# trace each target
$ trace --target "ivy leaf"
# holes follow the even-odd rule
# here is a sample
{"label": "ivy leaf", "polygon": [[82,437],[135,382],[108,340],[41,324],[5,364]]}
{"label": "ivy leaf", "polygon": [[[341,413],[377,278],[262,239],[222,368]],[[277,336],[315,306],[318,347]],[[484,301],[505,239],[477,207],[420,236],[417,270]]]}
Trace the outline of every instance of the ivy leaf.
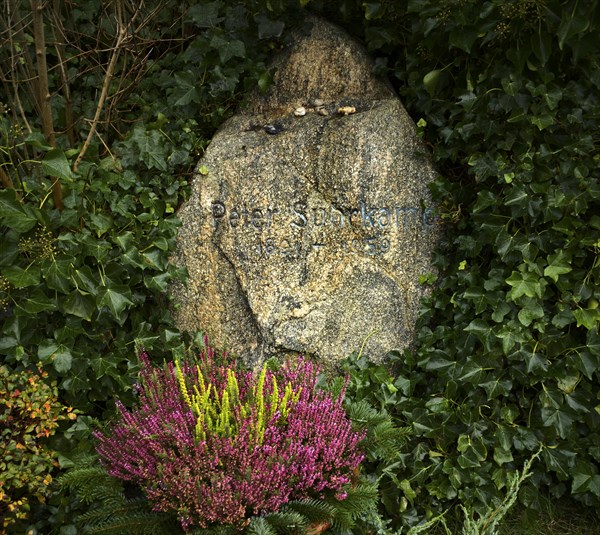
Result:
{"label": "ivy leaf", "polygon": [[10,228],[20,233],[26,232],[33,228],[37,223],[37,219],[29,207],[25,208],[21,202],[16,197],[16,193],[14,189],[2,189],[0,192],[0,222]]}
{"label": "ivy leaf", "polygon": [[507,463],[512,463],[514,459],[512,453],[510,449],[506,449],[499,447],[494,448],[493,458],[495,462],[500,466]]}
{"label": "ivy leaf", "polygon": [[91,321],[96,308],[95,300],[91,295],[83,294],[79,290],[75,290],[63,301],[62,308],[64,313],[73,315],[89,321]]}
{"label": "ivy leaf", "polygon": [[551,278],[554,282],[558,282],[558,276],[571,272],[572,268],[570,264],[570,258],[562,249],[555,254],[547,256],[548,266],[544,270],[544,276]]}
{"label": "ivy leaf", "polygon": [[144,260],[148,265],[154,269],[159,270],[163,270],[167,268],[168,262],[168,255],[164,252],[159,249],[151,248],[151,249],[143,253],[142,256]]}
{"label": "ivy leaf", "polygon": [[548,114],[543,114],[545,115],[531,117],[531,122],[541,131],[545,129],[554,124],[554,118]]}
{"label": "ivy leaf", "polygon": [[483,289],[476,287],[472,287],[465,290],[462,297],[473,301],[475,305],[475,311],[477,315],[486,310],[488,303],[488,293],[483,291]]}
{"label": "ivy leaf", "polygon": [[41,163],[42,172],[48,176],[56,177],[60,179],[67,180],[72,179],[72,173],[71,168],[64,152],[59,149],[52,149],[46,153]]}
{"label": "ivy leaf", "polygon": [[567,479],[571,470],[575,463],[574,461],[577,456],[577,454],[567,449],[545,448],[543,450],[543,457],[546,463],[548,469],[556,471],[562,479]]}
{"label": "ivy leaf", "polygon": [[97,238],[106,233],[113,228],[114,224],[113,218],[111,216],[102,214],[90,214],[88,221],[89,228],[96,231]]}
{"label": "ivy leaf", "polygon": [[223,20],[223,17],[219,17],[219,11],[223,4],[220,0],[210,2],[202,3],[191,6],[188,11],[188,16],[194,23],[197,28],[210,28],[214,27]]}
{"label": "ivy leaf", "polygon": [[595,494],[596,496],[600,496],[600,476],[594,468],[593,466],[579,463],[573,471],[572,494],[578,494],[588,492]]}
{"label": "ivy leaf", "polygon": [[540,62],[541,66],[545,66],[549,59],[552,51],[552,44],[551,37],[548,33],[540,31],[536,31],[532,33],[531,41],[532,49],[534,54]]}
{"label": "ivy leaf", "polygon": [[511,307],[505,301],[501,301],[495,309],[491,316],[494,321],[498,323],[502,322],[505,316],[511,311]]}
{"label": "ivy leaf", "polygon": [[586,329],[591,330],[595,329],[597,323],[600,319],[600,309],[581,309],[574,310],[573,314],[577,322],[577,326],[584,326]]}
{"label": "ivy leaf", "polygon": [[526,369],[528,374],[536,375],[542,377],[544,376],[548,369],[549,365],[548,360],[541,355],[537,353],[532,353],[523,351],[522,353],[525,357],[526,361]]}
{"label": "ivy leaf", "polygon": [[272,76],[270,72],[268,71],[264,71],[260,76],[257,83],[260,91],[263,95],[265,94],[272,83]]}
{"label": "ivy leaf", "polygon": [[19,266],[9,266],[2,268],[2,274],[15,288],[23,288],[40,284],[39,283],[41,278],[40,268],[31,264],[28,269],[24,269]]}
{"label": "ivy leaf", "polygon": [[242,41],[235,39],[226,39],[220,36],[214,35],[210,42],[210,46],[218,52],[221,64],[225,63],[234,57],[245,57],[246,53],[244,44]]}
{"label": "ivy leaf", "polygon": [[557,32],[559,49],[563,51],[564,44],[574,36],[586,31],[589,28],[590,20],[587,16],[574,13],[578,3],[576,3],[572,13],[561,17],[561,23]]}
{"label": "ivy leaf", "polygon": [[200,102],[201,95],[196,82],[192,73],[186,73],[183,75],[175,75],[176,87],[176,91],[172,94],[180,96],[174,103],[175,106],[186,106],[193,102]]}
{"label": "ivy leaf", "polygon": [[169,273],[162,273],[147,279],[149,278],[145,278],[144,281],[145,286],[150,290],[158,293],[167,291],[170,280],[171,282],[171,277]]}
{"label": "ivy leaf", "polygon": [[38,348],[38,357],[44,362],[51,362],[58,373],[63,374],[67,372],[71,369],[72,361],[72,354],[68,347],[53,340],[46,340],[41,342]]}
{"label": "ivy leaf", "polygon": [[112,359],[103,357],[99,357],[92,360],[92,367],[96,375],[96,377],[100,378],[107,374],[111,375],[117,368],[116,362]]}
{"label": "ivy leaf", "polygon": [[544,317],[544,310],[542,306],[536,301],[531,299],[527,299],[524,307],[519,311],[518,316],[519,321],[525,326],[529,326],[534,320]]}
{"label": "ivy leaf", "polygon": [[29,314],[38,314],[44,311],[56,310],[57,306],[55,300],[50,299],[41,289],[37,289],[25,299],[17,301],[16,306],[18,308]]}
{"label": "ivy leaf", "polygon": [[479,387],[480,386],[485,390],[487,398],[490,400],[496,397],[509,395],[512,387],[512,381],[505,379],[495,378],[495,379],[488,381],[480,383]]}
{"label": "ivy leaf", "polygon": [[40,150],[47,151],[51,150],[54,147],[47,142],[45,136],[41,133],[43,132],[35,131],[30,133],[26,136],[25,141],[28,145]]}
{"label": "ivy leaf", "polygon": [[514,186],[504,200],[507,206],[513,205],[517,205],[521,206],[525,203],[528,196],[527,192],[520,188]]}
{"label": "ivy leaf", "polygon": [[559,435],[563,440],[567,438],[574,422],[573,418],[561,408],[549,407],[542,407],[541,414],[543,425],[547,427],[555,427]]}
{"label": "ivy leaf", "polygon": [[487,456],[487,449],[481,437],[471,437],[467,435],[461,435],[458,437],[457,450],[463,454],[458,459],[458,464],[463,468],[473,468],[481,466],[481,462],[484,461]]}
{"label": "ivy leaf", "polygon": [[258,25],[258,35],[259,39],[266,39],[277,38],[281,36],[285,27],[285,22],[278,20],[272,20],[263,14],[259,14],[254,18]]}
{"label": "ivy leaf", "polygon": [[463,50],[468,53],[470,52],[473,45],[478,36],[478,30],[474,27],[468,26],[470,27],[464,27],[458,28],[454,30],[450,33],[449,39],[450,45],[454,46]]}
{"label": "ivy leaf", "polygon": [[486,190],[482,190],[477,193],[477,200],[475,204],[472,209],[473,213],[479,213],[483,211],[491,206],[495,206],[498,202],[497,196],[493,192]]}
{"label": "ivy leaf", "polygon": [[98,291],[98,307],[106,306],[111,312],[114,318],[120,321],[122,312],[129,306],[133,304],[131,298],[131,292],[128,286],[119,286],[111,287],[101,286]]}
{"label": "ivy leaf", "polygon": [[594,355],[600,357],[600,336],[597,331],[593,330],[589,330],[587,334],[587,349]]}
{"label": "ivy leaf", "polygon": [[506,283],[513,287],[511,289],[507,295],[512,301],[516,301],[520,297],[524,295],[532,298],[537,297],[541,299],[543,294],[543,286],[538,276],[534,273],[528,272],[513,271],[510,277],[506,279]]}
{"label": "ivy leaf", "polygon": [[80,292],[82,289],[93,295],[97,294],[99,285],[99,281],[92,272],[89,266],[85,265],[78,268],[74,269],[74,280]]}
{"label": "ivy leaf", "polygon": [[437,69],[429,72],[425,75],[423,79],[423,83],[426,89],[432,97],[435,93],[442,71]]}
{"label": "ivy leaf", "polygon": [[516,343],[524,342],[526,339],[521,329],[518,328],[519,324],[512,321],[507,324],[502,325],[501,329],[495,335],[502,340],[502,348],[505,355],[509,354],[510,350],[514,347]]}
{"label": "ivy leaf", "polygon": [[464,366],[461,369],[459,377],[460,381],[469,382],[475,384],[480,384],[482,378],[484,374],[484,368],[477,363],[472,359],[468,359]]}
{"label": "ivy leaf", "polygon": [[48,288],[58,291],[64,294],[68,293],[73,286],[73,284],[70,278],[69,270],[71,259],[66,259],[62,258],[54,261],[45,269],[42,270],[42,274]]}
{"label": "ivy leaf", "polygon": [[[592,380],[594,373],[600,369],[600,357],[586,350],[583,350],[578,353],[577,358],[575,362],[575,367],[584,374],[588,379]],[[595,332],[595,330],[591,330],[587,332],[590,333]]]}
{"label": "ivy leaf", "polygon": [[417,496],[416,492],[412,488],[409,480],[405,479],[400,482],[400,483],[399,487],[402,491],[404,495],[409,501],[412,504],[414,500]]}
{"label": "ivy leaf", "polygon": [[365,19],[370,20],[380,18],[384,13],[381,3],[377,2],[363,2],[362,6],[365,12]]}
{"label": "ivy leaf", "polygon": [[146,165],[148,169],[156,169],[164,172],[168,170],[167,161],[167,146],[165,136],[157,129],[148,130],[141,126],[135,127],[132,134],[128,141],[129,154],[123,157],[123,165],[133,164],[132,160],[142,161]]}
{"label": "ivy leaf", "polygon": [[469,323],[469,324],[464,330],[472,333],[476,335],[478,339],[482,342],[486,351],[491,351],[491,346],[492,340],[495,339],[494,331],[495,327],[491,326],[485,321],[481,319],[475,319]]}

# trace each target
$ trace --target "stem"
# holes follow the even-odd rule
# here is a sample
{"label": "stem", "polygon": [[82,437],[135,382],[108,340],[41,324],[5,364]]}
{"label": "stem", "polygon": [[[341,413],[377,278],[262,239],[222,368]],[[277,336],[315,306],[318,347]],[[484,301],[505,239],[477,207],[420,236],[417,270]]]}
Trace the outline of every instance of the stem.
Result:
{"label": "stem", "polygon": [[[54,147],[56,146],[55,135],[53,125],[51,105],[51,96],[49,91],[48,74],[46,59],[46,50],[43,15],[43,6],[40,0],[31,0],[31,8],[33,17],[35,49],[36,53],[38,77],[37,80],[37,98],[41,114],[43,132],[49,144]],[[52,177],[52,189],[55,206],[59,211],[63,209],[62,187],[57,177]]]}
{"label": "stem", "polygon": [[37,64],[37,99],[41,114],[43,132],[49,144],[55,147],[55,136],[53,126],[51,103],[51,96],[49,91],[48,74],[46,58],[46,49],[43,16],[43,6],[39,0],[31,0],[31,7],[33,16],[35,49]]}
{"label": "stem", "polygon": [[10,176],[6,172],[3,167],[0,166],[0,181],[3,187],[9,189],[14,189],[14,185]]}

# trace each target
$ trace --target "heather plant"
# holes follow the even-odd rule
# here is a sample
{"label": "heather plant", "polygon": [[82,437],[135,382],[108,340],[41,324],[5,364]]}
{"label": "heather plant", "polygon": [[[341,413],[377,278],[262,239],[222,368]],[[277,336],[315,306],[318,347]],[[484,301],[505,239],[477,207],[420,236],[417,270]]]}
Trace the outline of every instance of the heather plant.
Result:
{"label": "heather plant", "polygon": [[274,371],[264,366],[259,373],[236,368],[235,363],[221,365],[215,364],[214,353],[208,346],[197,361],[169,362],[160,367],[153,366],[144,352],[141,356],[140,380],[136,388],[139,398],[132,410],[117,402],[118,416],[105,432],[95,432],[100,463],[109,475],[139,486],[155,511],[175,514],[184,530],[217,526],[230,526],[241,529],[248,525],[250,518],[275,513],[291,501],[327,498],[342,503],[356,483],[359,465],[365,456],[358,447],[366,431],[354,431],[343,407],[344,388],[338,395],[318,388],[319,367],[303,357]]}

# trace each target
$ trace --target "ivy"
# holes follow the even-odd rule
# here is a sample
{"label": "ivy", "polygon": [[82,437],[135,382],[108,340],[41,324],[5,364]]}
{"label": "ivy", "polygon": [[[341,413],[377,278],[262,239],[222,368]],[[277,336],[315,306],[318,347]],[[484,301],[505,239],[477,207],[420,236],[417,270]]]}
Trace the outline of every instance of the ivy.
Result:
{"label": "ivy", "polygon": [[[13,84],[3,86],[0,126],[0,355],[14,372],[43,361],[63,400],[88,415],[56,439],[64,466],[76,446],[86,447],[90,417],[109,413],[108,398],[128,399],[137,368],[134,339],[155,351],[183,351],[188,343],[173,327],[168,312],[168,285],[186,275],[169,263],[179,225],[174,212],[187,195],[189,175],[216,128],[231,115],[245,93],[269,85],[268,58],[286,39],[302,11],[309,9],[339,23],[364,42],[375,59],[375,72],[391,79],[430,150],[441,177],[431,186],[445,227],[445,239],[433,258],[437,273],[420,277],[433,291],[422,307],[416,347],[402,355],[388,355],[388,366],[353,364],[349,396],[372,401],[415,432],[393,464],[372,460],[370,471],[380,481],[382,514],[390,530],[416,524],[457,502],[483,514],[500,501],[516,470],[544,444],[542,454],[518,494],[523,505],[539,507],[538,488],[557,498],[570,494],[589,506],[599,507],[599,367],[600,187],[599,183],[600,47],[597,37],[600,19],[597,0],[491,0],[339,2],[276,0],[254,2],[213,0],[190,3],[146,2],[147,15],[115,59],[113,75],[107,79],[109,56],[119,34],[114,3],[88,2],[64,12],[57,2],[44,11],[46,31],[56,30],[46,53],[55,141],[40,120],[39,103],[28,81],[38,79],[28,5],[19,4],[11,24],[13,41],[0,49],[3,64],[14,65]],[[54,496],[50,517],[37,523],[49,532],[48,523],[68,528],[73,505],[67,497]],[[105,80],[109,89],[102,119],[83,157],[79,159]],[[52,186],[60,182],[63,208]]]}
{"label": "ivy", "polygon": [[[391,380],[403,385],[405,393],[390,410],[399,420],[413,426],[415,435],[382,505],[395,528],[420,522],[457,502],[482,514],[499,501],[515,470],[544,445],[540,460],[532,466],[532,476],[519,492],[519,500],[528,507],[539,507],[539,488],[557,498],[569,494],[596,508],[600,502],[597,484],[598,448],[598,350],[600,253],[598,225],[600,158],[597,147],[600,116],[599,44],[593,36],[600,24],[597,2],[524,0],[455,1],[411,0],[404,6],[382,0],[375,3],[348,2],[334,15],[365,41],[381,69],[395,84],[441,174],[432,188],[445,226],[445,239],[434,259],[438,274],[429,299],[423,304],[416,347],[405,354],[388,356]],[[378,383],[365,389],[360,381],[349,394],[378,398]],[[332,17],[333,10],[317,2],[313,5]],[[370,371],[353,371],[362,377]]]}

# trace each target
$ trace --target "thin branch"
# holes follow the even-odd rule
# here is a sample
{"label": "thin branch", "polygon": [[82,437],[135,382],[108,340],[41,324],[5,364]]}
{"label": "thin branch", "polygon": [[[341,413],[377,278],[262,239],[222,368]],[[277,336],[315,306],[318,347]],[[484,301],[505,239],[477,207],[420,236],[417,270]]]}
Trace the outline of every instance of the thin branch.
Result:
{"label": "thin branch", "polygon": [[122,24],[118,20],[119,29],[117,38],[106,73],[104,79],[102,89],[90,130],[82,148],[74,164],[73,169],[76,173],[80,163],[88,149],[94,135],[106,100],[113,75],[122,44],[125,39],[127,32],[127,27]]}
{"label": "thin branch", "polygon": [[65,103],[65,128],[68,140],[71,147],[75,146],[76,141],[75,136],[73,111],[72,98],[70,89],[70,85],[66,68],[66,48],[65,44],[67,40],[60,14],[60,4],[59,0],[54,0],[53,5],[53,24],[55,44],[54,44],[58,59],[58,64],[60,72]]}
{"label": "thin branch", "polygon": [[96,132],[105,103],[108,97],[108,93],[122,45],[125,41],[132,25],[139,14],[143,5],[143,1],[139,3],[126,26],[123,22],[123,5],[120,0],[116,5],[116,9],[117,13],[116,20],[118,31],[116,42],[112,52],[109,64],[104,77],[102,89],[97,105],[95,115],[90,130],[82,148],[74,164],[74,171],[77,172],[79,165],[90,145],[92,139]]}

